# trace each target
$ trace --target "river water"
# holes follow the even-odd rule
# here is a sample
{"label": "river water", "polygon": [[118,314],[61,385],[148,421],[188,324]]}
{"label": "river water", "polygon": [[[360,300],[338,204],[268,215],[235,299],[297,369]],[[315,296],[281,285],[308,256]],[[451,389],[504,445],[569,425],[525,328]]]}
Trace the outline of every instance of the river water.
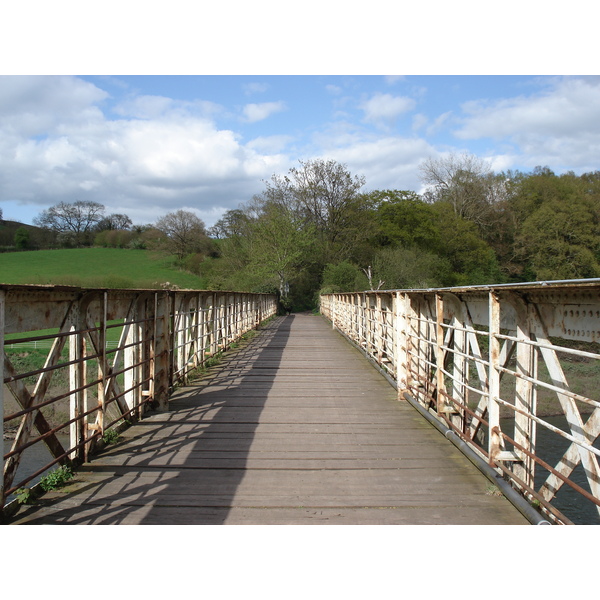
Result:
{"label": "river water", "polygon": [[[552,504],[568,518],[576,524],[600,524],[600,516],[595,505],[564,483]],[[539,457],[550,465],[555,466],[569,446],[570,442],[556,434],[549,431],[545,427],[537,426],[537,444]],[[591,491],[583,468],[580,463],[574,470],[570,478],[575,483],[587,491]],[[569,431],[565,416],[556,417],[544,417],[545,421],[565,431]],[[547,471],[538,467],[535,480],[535,489],[538,490],[548,475]],[[600,448],[600,440],[596,440],[593,447]]]}
{"label": "river water", "polygon": [[[14,479],[14,484],[18,484],[22,480],[31,475],[41,468],[50,463],[53,459],[51,454],[46,446],[42,441],[28,448],[23,452],[16,475]],[[42,477],[48,473],[48,471],[37,476],[23,486],[30,488],[40,481]],[[59,434],[56,436],[65,449],[69,446],[69,436]],[[8,447],[12,442],[9,440],[5,440],[4,445],[5,451],[8,451]],[[11,495],[7,500],[9,501],[13,499],[15,495]],[[57,468],[58,464],[51,468]]]}

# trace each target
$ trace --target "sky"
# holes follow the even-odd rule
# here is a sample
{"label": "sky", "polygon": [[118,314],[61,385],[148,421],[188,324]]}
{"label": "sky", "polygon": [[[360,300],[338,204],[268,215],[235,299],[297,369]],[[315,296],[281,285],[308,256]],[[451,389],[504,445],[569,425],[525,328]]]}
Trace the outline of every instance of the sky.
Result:
{"label": "sky", "polygon": [[[580,57],[596,54],[579,52],[575,61],[568,58],[593,28],[593,19],[582,19],[578,13],[535,12],[535,4],[519,5],[519,19],[511,12],[512,0],[484,27],[476,27],[473,20],[449,27],[447,22],[460,6],[480,6],[466,1],[441,5],[440,20],[430,19],[431,2],[424,2],[409,16],[412,24],[428,22],[426,28],[407,27],[408,20],[390,18],[388,4],[374,0],[362,14],[327,12],[330,4],[307,1],[300,12],[281,8],[281,4],[261,0],[233,11],[229,3],[193,18],[179,11],[182,1],[172,0],[173,11],[126,12],[130,4],[118,4],[120,19],[112,18],[109,0],[85,21],[98,27],[76,28],[72,20],[82,17],[82,3],[58,0],[57,4],[37,3],[36,21],[27,20],[30,1],[8,7],[0,41],[0,203],[4,219],[30,223],[42,211],[60,202],[92,201],[104,204],[107,214],[126,213],[136,225],[152,223],[169,212],[182,209],[194,212],[210,227],[224,214],[264,190],[266,181],[309,159],[333,159],[367,180],[363,191],[382,189],[423,191],[418,168],[426,159],[464,152],[486,159],[493,171],[518,170],[527,172],[538,166],[579,173],[600,169],[600,77]],[[560,23],[567,32],[571,20],[578,24],[577,34],[548,36],[548,27]],[[537,26],[523,35],[531,11]],[[68,8],[71,21],[61,18],[61,8]],[[286,24],[275,29],[266,16]],[[511,43],[502,32],[510,27]],[[146,4],[156,10],[160,2]]]}
{"label": "sky", "polygon": [[210,227],[227,210],[234,209],[265,189],[265,181],[309,159],[332,159],[345,165],[352,174],[366,177],[364,190],[385,189],[423,191],[418,166],[429,157],[438,158],[451,153],[471,153],[487,160],[494,171],[516,169],[528,172],[536,166],[548,166],[558,174],[570,170],[580,173],[600,169],[600,78],[589,76],[473,76],[285,75],[131,76],[12,75],[0,77],[0,205],[5,219],[30,223],[37,214],[58,202],[93,201],[105,205],[107,214],[126,213],[135,224],[151,223],[168,212],[183,209],[197,214]]}

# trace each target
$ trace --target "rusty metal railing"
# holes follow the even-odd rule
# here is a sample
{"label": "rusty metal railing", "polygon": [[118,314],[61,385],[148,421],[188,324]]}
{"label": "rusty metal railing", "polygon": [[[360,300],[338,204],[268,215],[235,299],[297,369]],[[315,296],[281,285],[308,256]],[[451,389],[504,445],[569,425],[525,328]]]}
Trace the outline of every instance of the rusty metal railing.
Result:
{"label": "rusty metal railing", "polygon": [[396,384],[400,398],[416,403],[460,438],[550,521],[558,523],[600,523],[600,470],[598,466],[600,425],[600,279],[422,290],[400,290],[322,295],[321,312],[346,336],[361,348]]}
{"label": "rusty metal railing", "polygon": [[[277,304],[275,295],[208,291],[130,290],[104,290],[61,287],[0,285],[0,347],[3,351],[0,366],[0,411],[3,415],[3,440],[2,444],[3,470],[0,510],[16,491],[29,485],[54,466],[85,461],[108,431],[140,418],[149,407],[166,411],[170,393],[174,386],[186,383],[191,373],[211,357],[226,349],[245,333],[276,313]],[[20,468],[32,452],[46,459],[37,458],[27,469]]]}

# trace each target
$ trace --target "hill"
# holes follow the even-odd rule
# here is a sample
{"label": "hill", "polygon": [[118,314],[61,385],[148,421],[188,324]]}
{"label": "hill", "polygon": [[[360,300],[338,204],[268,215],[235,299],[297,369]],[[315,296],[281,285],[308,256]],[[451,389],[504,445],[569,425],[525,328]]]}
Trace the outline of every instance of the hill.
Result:
{"label": "hill", "polygon": [[201,277],[171,267],[173,259],[144,250],[139,250],[104,248],[83,248],[14,252],[0,254],[0,283],[9,284],[45,284],[70,285],[82,287],[150,289],[160,287],[166,283],[187,289],[204,289],[204,283]]}
{"label": "hill", "polygon": [[15,221],[0,219],[0,251],[13,250],[15,246],[15,235],[17,231],[22,228],[28,231],[29,237],[29,247],[36,249],[50,243],[55,237],[53,233],[35,226]]}

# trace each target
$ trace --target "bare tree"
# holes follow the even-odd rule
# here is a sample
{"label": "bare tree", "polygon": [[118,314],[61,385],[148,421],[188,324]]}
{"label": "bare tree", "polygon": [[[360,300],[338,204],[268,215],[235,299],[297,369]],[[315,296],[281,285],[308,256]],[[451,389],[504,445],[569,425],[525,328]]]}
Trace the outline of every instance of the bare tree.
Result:
{"label": "bare tree", "polygon": [[101,204],[90,201],[77,201],[73,203],[62,202],[44,211],[33,220],[34,224],[45,229],[51,230],[59,234],[64,238],[71,238],[73,245],[81,245],[90,244],[92,240],[92,234],[96,225],[103,217],[105,207]]}
{"label": "bare tree", "polygon": [[438,159],[429,158],[419,167],[422,182],[429,187],[424,195],[424,199],[433,202],[444,201],[451,204],[456,214],[475,223],[482,229],[488,228],[494,221],[494,207],[506,197],[506,187],[503,178],[493,173],[488,162],[476,156],[467,154],[451,154]]}
{"label": "bare tree", "polygon": [[207,236],[204,222],[192,212],[183,210],[179,210],[168,214],[158,220],[155,225],[156,229],[160,231],[163,235],[159,240],[159,245],[168,252],[175,255],[180,259],[191,253],[203,251],[211,244]]}
{"label": "bare tree", "polygon": [[96,226],[96,231],[117,230],[129,230],[132,226],[132,222],[131,218],[124,214],[112,214],[99,220]]}

